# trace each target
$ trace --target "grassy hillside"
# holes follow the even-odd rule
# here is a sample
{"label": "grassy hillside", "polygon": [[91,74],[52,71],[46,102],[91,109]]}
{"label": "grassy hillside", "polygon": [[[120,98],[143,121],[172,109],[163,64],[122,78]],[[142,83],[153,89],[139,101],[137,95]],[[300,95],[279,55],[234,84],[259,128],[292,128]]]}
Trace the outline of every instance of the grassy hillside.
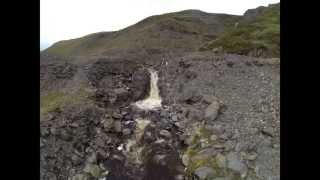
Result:
{"label": "grassy hillside", "polygon": [[[280,3],[266,7],[260,7],[248,10],[243,16],[238,16],[223,14],[218,14],[208,13],[197,10],[188,10],[149,17],[137,23],[122,30],[113,32],[102,32],[88,35],[80,38],[62,41],[56,43],[44,51],[44,53],[66,57],[67,56],[82,56],[86,57],[92,55],[106,55],[115,53],[120,54],[125,51],[132,52],[137,52],[143,50],[150,52],[162,52],[168,50],[173,51],[180,50],[185,51],[206,50],[210,50],[221,47],[224,52],[254,56],[271,57],[280,57]],[[148,51],[150,49],[157,51]]]}
{"label": "grassy hillside", "polygon": [[114,32],[104,32],[88,35],[81,38],[63,41],[57,43],[45,50],[46,53],[65,56],[79,55],[106,54],[109,52],[120,50],[137,50],[146,49],[173,50],[177,49],[188,50],[197,50],[201,44],[210,40],[224,30],[224,28],[238,20],[241,17],[232,15],[207,13],[197,10],[188,10],[179,12],[160,15],[152,16],[141,21],[136,24],[122,30]]}
{"label": "grassy hillside", "polygon": [[225,31],[218,36],[218,38],[207,44],[202,47],[201,50],[205,50],[217,48],[222,47],[224,52],[240,54],[257,56],[278,57],[280,56],[280,4],[276,4],[263,9],[259,8],[261,11],[256,14],[255,17],[245,18],[242,22],[240,21],[237,27],[235,26],[230,27]]}

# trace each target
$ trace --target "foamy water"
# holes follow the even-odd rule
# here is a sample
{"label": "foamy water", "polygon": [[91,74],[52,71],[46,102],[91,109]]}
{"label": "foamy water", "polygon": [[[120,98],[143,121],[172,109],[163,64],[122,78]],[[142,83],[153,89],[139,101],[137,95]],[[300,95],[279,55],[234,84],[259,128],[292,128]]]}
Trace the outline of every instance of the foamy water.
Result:
{"label": "foamy water", "polygon": [[158,84],[158,75],[156,71],[149,69],[150,77],[150,91],[149,96],[145,99],[141,101],[137,101],[135,104],[138,108],[148,110],[155,109],[161,107],[161,102],[162,102],[161,98],[159,94]]}

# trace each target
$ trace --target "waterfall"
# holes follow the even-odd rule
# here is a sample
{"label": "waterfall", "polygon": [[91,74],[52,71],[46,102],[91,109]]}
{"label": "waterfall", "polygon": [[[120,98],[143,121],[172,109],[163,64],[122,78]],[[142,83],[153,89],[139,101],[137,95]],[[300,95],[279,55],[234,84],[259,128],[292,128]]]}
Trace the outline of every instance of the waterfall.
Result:
{"label": "waterfall", "polygon": [[138,101],[134,104],[141,109],[145,109],[148,110],[157,108],[161,107],[161,102],[162,102],[161,98],[159,94],[158,84],[158,76],[157,71],[156,71],[149,69],[150,77],[150,89],[149,96],[145,99],[141,101]]}

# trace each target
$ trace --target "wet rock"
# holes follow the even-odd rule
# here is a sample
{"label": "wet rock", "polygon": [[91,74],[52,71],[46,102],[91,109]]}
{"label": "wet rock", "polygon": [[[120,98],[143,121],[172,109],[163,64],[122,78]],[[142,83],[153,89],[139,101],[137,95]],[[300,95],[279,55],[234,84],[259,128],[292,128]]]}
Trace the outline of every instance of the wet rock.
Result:
{"label": "wet rock", "polygon": [[159,133],[160,135],[166,138],[171,138],[171,133],[169,131],[165,130],[161,130]]}
{"label": "wet rock", "polygon": [[[195,155],[194,155],[191,157],[184,157],[186,158],[185,160],[191,159],[190,160],[189,162],[194,162],[203,161],[213,158],[217,153],[214,149],[210,148],[205,148],[207,149],[204,149],[199,152]],[[187,160],[186,162],[188,162]]]}
{"label": "wet rock", "polygon": [[175,176],[175,180],[184,180],[184,175],[180,174]]}
{"label": "wet rock", "polygon": [[168,111],[163,110],[163,111],[160,112],[160,117],[164,117],[165,118],[169,117],[169,115]]}
{"label": "wet rock", "polygon": [[117,131],[118,133],[122,131],[122,128],[121,121],[117,120],[113,122],[113,127],[116,133]]}
{"label": "wet rock", "polygon": [[98,165],[88,164],[87,164],[84,169],[83,171],[90,174],[94,177],[98,178],[100,176],[101,172],[101,170],[99,166]]}
{"label": "wet rock", "polygon": [[92,147],[88,146],[85,150],[86,153],[92,153],[93,151]]}
{"label": "wet rock", "polygon": [[117,112],[113,112],[112,117],[116,119],[121,119],[122,117],[122,115],[121,114]]}
{"label": "wet rock", "polygon": [[185,117],[186,112],[184,111],[180,112],[178,115],[178,119],[184,119]]}
{"label": "wet rock", "polygon": [[224,129],[223,126],[219,125],[214,125],[212,126],[206,126],[206,128],[214,133],[214,134],[219,135],[223,134],[224,133]]}
{"label": "wet rock", "polygon": [[[182,176],[185,172],[185,167],[181,164],[179,162],[175,162],[176,166],[175,164],[175,169],[178,174],[182,174]],[[177,163],[179,164],[176,164]]]}
{"label": "wet rock", "polygon": [[265,135],[272,137],[273,137],[274,133],[274,131],[272,127],[268,127],[263,129],[262,130],[261,132]]}
{"label": "wet rock", "polygon": [[[83,155],[85,154],[81,153],[83,151],[79,152],[79,150],[75,149],[74,152],[75,154],[81,157],[85,156]],[[79,147],[81,148],[83,147]],[[81,150],[82,150],[83,149],[81,149]]]}
{"label": "wet rock", "polygon": [[277,144],[273,144],[273,148],[277,149],[278,148],[280,147],[280,144],[276,143]]}
{"label": "wet rock", "polygon": [[106,130],[110,130],[112,127],[113,123],[113,119],[112,118],[108,118],[108,119],[103,120],[103,126]]}
{"label": "wet rock", "polygon": [[97,157],[96,153],[93,153],[88,157],[87,162],[93,164],[97,163]]}
{"label": "wet rock", "polygon": [[216,178],[212,179],[214,180],[232,180],[234,178],[230,177],[218,177]]}
{"label": "wet rock", "polygon": [[209,121],[212,121],[216,119],[218,115],[219,111],[220,105],[218,101],[215,101],[211,103],[205,110],[205,119]]}
{"label": "wet rock", "polygon": [[200,147],[203,148],[207,148],[211,146],[211,144],[207,138],[201,138],[200,141]]}
{"label": "wet rock", "polygon": [[229,61],[227,63],[228,68],[229,67],[233,67],[234,63],[235,62]]}
{"label": "wet rock", "polygon": [[89,180],[89,176],[85,174],[78,174],[74,176],[73,175],[72,180]]}
{"label": "wet rock", "polygon": [[131,134],[131,130],[128,128],[126,128],[122,130],[123,135],[126,135],[124,136],[129,135]]}
{"label": "wet rock", "polygon": [[99,135],[101,134],[101,129],[100,128],[96,128],[96,132],[98,136]]}
{"label": "wet rock", "polygon": [[225,149],[225,145],[221,144],[216,144],[212,146],[214,147],[212,148],[219,149]]}
{"label": "wet rock", "polygon": [[225,168],[227,164],[226,163],[226,157],[220,153],[218,153],[215,158],[216,158],[216,160],[218,167],[223,168]]}
{"label": "wet rock", "polygon": [[213,135],[210,136],[210,139],[211,141],[215,141],[219,138],[217,136],[213,134]]}
{"label": "wet rock", "polygon": [[246,165],[242,162],[239,159],[237,155],[237,154],[232,152],[227,155],[227,166],[228,168],[241,174],[241,177],[245,177],[247,173],[248,170]]}
{"label": "wet rock", "polygon": [[154,140],[155,142],[155,138],[150,131],[149,131],[145,132],[145,133],[143,137],[144,142],[149,143],[153,142]]}
{"label": "wet rock", "polygon": [[78,155],[74,154],[71,156],[72,163],[75,165],[79,165],[81,163],[81,159]]}
{"label": "wet rock", "polygon": [[127,93],[127,89],[123,87],[119,88],[117,88],[113,90],[116,94],[120,94]]}
{"label": "wet rock", "polygon": [[196,103],[200,101],[202,97],[201,95],[193,95],[193,96],[185,100],[186,103],[191,105]]}
{"label": "wet rock", "polygon": [[40,147],[41,149],[44,145],[44,144],[41,138],[40,139]]}
{"label": "wet rock", "polygon": [[230,150],[234,149],[235,145],[235,143],[231,141],[227,141],[225,144],[225,149],[226,151],[230,151]]}
{"label": "wet rock", "polygon": [[225,134],[220,135],[220,139],[224,140],[225,141],[229,140],[229,136],[228,133],[223,133]]}
{"label": "wet rock", "polygon": [[53,114],[49,113],[47,118],[48,120],[49,121],[54,120],[56,118]]}
{"label": "wet rock", "polygon": [[173,115],[171,119],[173,119],[171,120],[175,122],[178,121],[178,116],[177,115]]}
{"label": "wet rock", "polygon": [[63,64],[57,65],[52,68],[52,74],[58,79],[70,79],[75,74],[77,70],[77,66],[69,63],[65,63]]}
{"label": "wet rock", "polygon": [[108,119],[109,118],[111,118],[111,115],[109,113],[105,113],[107,114],[104,114],[104,117]]}
{"label": "wet rock", "polygon": [[160,154],[156,155],[154,157],[155,162],[162,165],[163,166],[167,165],[166,164],[166,162],[164,161],[166,157],[166,155]]}
{"label": "wet rock", "polygon": [[197,77],[197,73],[192,71],[186,71],[185,74],[186,79],[191,80],[196,78]]}
{"label": "wet rock", "polygon": [[178,121],[180,122],[175,122],[174,125],[181,129],[183,129],[187,126],[186,125],[184,122]]}
{"label": "wet rock", "polygon": [[186,166],[188,166],[190,158],[188,154],[186,153],[185,152],[182,156],[182,163]]}
{"label": "wet rock", "polygon": [[183,61],[179,61],[179,66],[183,68],[188,68],[192,66],[193,65],[189,62]]}
{"label": "wet rock", "polygon": [[263,138],[259,145],[259,146],[263,147],[267,146],[271,146],[272,144],[271,140],[269,139],[271,138]]}
{"label": "wet rock", "polygon": [[193,121],[198,121],[203,120],[203,118],[204,116],[202,111],[194,109],[189,109],[186,115],[187,117],[188,118]]}
{"label": "wet rock", "polygon": [[49,131],[48,128],[42,128],[41,126],[40,134],[41,132],[41,136],[46,137],[51,133]]}
{"label": "wet rock", "polygon": [[280,160],[280,150],[273,149],[272,147],[264,146],[259,146],[257,149],[258,156],[254,163],[256,167],[255,171],[258,176],[264,179],[268,179],[269,177],[273,177],[269,179],[278,179],[279,179],[280,173],[279,175]]}
{"label": "wet rock", "polygon": [[124,117],[125,120],[128,121],[129,121],[133,119],[132,114],[126,114]]}
{"label": "wet rock", "polygon": [[98,159],[103,159],[108,157],[109,156],[108,151],[107,153],[104,149],[100,148],[97,150]]}
{"label": "wet rock", "polygon": [[209,178],[213,178],[216,174],[215,170],[213,168],[209,167],[200,167],[196,169],[194,173],[200,180],[204,180]]}
{"label": "wet rock", "polygon": [[231,139],[239,139],[240,138],[240,134],[238,130],[236,130],[233,134]]}
{"label": "wet rock", "polygon": [[[160,126],[164,126],[164,127],[169,124],[169,122],[167,118],[161,118],[160,121],[159,121],[155,124],[158,124]],[[152,127],[154,124],[151,124]]]}
{"label": "wet rock", "polygon": [[227,139],[232,139],[232,138],[234,135],[234,131],[231,130],[230,126],[228,126],[227,128],[226,126],[226,131],[224,132],[224,136],[225,135]]}
{"label": "wet rock", "polygon": [[187,138],[188,137],[184,134],[178,134],[179,141],[180,141],[184,143]]}
{"label": "wet rock", "polygon": [[[102,173],[101,174],[102,176],[106,176],[110,173],[108,172],[110,171],[106,170]],[[99,180],[101,179],[102,180],[106,180],[106,178],[100,178]]]}
{"label": "wet rock", "polygon": [[150,120],[142,119],[141,119],[140,118],[136,120],[137,124],[136,127],[138,132],[139,131],[140,133],[140,131],[144,132],[145,128],[151,123]]}
{"label": "wet rock", "polygon": [[211,95],[203,95],[202,101],[205,103],[210,104],[215,101],[219,101],[218,100],[215,96]]}
{"label": "wet rock", "polygon": [[120,144],[117,148],[118,151],[122,151],[124,148],[124,144]]}
{"label": "wet rock", "polygon": [[212,157],[216,155],[217,153],[217,151],[213,148],[205,148],[203,149],[196,154],[198,155],[193,156],[192,159],[193,160],[207,159]]}
{"label": "wet rock", "polygon": [[126,158],[123,158],[125,157],[115,154],[111,156],[113,157],[112,158],[117,160],[122,161]]}
{"label": "wet rock", "polygon": [[50,127],[50,132],[52,135],[56,135],[57,130],[55,129],[57,128],[52,127],[51,129]]}
{"label": "wet rock", "polygon": [[70,127],[75,128],[79,127],[79,124],[75,122],[74,122],[70,124]]}
{"label": "wet rock", "polygon": [[70,134],[72,133],[67,132],[66,130],[62,130],[59,136],[62,140],[67,141],[71,141],[73,138],[74,137]]}
{"label": "wet rock", "polygon": [[243,149],[244,145],[245,144],[243,144],[239,142],[238,142],[235,147],[235,151],[239,152],[240,151]]}
{"label": "wet rock", "polygon": [[185,144],[188,144],[186,145],[191,146],[193,141],[193,137],[192,136],[188,136],[185,140],[185,142],[184,140]]}
{"label": "wet rock", "polygon": [[132,76],[132,82],[134,82],[131,88],[132,89],[134,89],[134,91],[132,91],[132,97],[134,101],[140,100],[146,98],[150,89],[150,75],[147,71],[147,70],[140,69],[135,71]]}
{"label": "wet rock", "polygon": [[252,161],[254,161],[257,157],[258,156],[257,153],[249,153],[251,154],[246,154],[244,155],[244,159]]}
{"label": "wet rock", "polygon": [[190,90],[186,92],[182,95],[182,99],[184,103],[185,102],[187,104],[192,105],[198,102],[202,99],[202,95],[199,94],[194,91]]}
{"label": "wet rock", "polygon": [[106,139],[110,139],[108,137],[104,135],[103,137],[98,137],[95,142],[97,146],[102,147],[104,147],[106,142],[105,138]]}

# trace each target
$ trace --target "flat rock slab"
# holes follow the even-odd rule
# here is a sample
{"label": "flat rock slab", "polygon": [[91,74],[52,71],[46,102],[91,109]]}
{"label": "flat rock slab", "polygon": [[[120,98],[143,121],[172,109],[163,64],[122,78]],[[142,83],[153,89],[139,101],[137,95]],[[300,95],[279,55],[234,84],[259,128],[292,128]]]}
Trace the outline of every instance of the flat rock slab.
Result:
{"label": "flat rock slab", "polygon": [[242,177],[246,175],[248,170],[246,165],[240,160],[239,159],[236,153],[229,153],[227,156],[227,163],[228,161],[227,167],[232,170],[240,173]]}
{"label": "flat rock slab", "polygon": [[217,118],[219,111],[220,105],[218,101],[214,101],[206,108],[205,113],[205,119],[211,121],[215,120]]}
{"label": "flat rock slab", "polygon": [[200,180],[205,180],[207,178],[211,178],[215,176],[216,174],[216,173],[214,169],[210,167],[200,167],[195,170],[195,174],[198,178],[199,177]]}

